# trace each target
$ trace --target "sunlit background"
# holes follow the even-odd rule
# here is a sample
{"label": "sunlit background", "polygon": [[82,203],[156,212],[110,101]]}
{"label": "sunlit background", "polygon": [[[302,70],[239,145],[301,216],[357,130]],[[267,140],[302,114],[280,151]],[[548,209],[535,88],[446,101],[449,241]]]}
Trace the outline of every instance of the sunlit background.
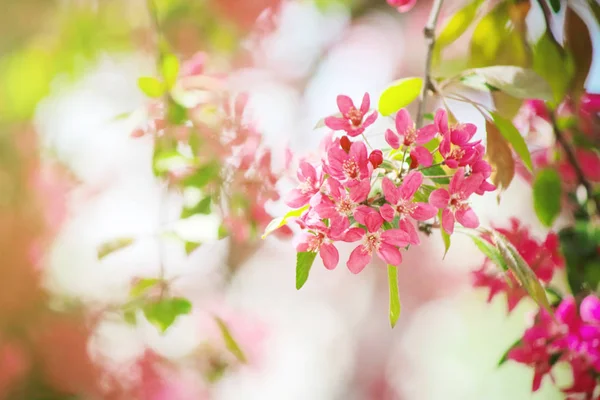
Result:
{"label": "sunlit background", "polygon": [[[353,275],[342,265],[332,272],[325,269],[318,258],[306,286],[298,292],[294,285],[295,252],[291,242],[270,237],[251,250],[233,248],[213,235],[218,223],[209,216],[176,222],[183,200],[175,193],[166,199],[166,219],[179,234],[204,243],[188,257],[178,240],[163,238],[166,273],[180,293],[194,302],[194,312],[179,318],[164,336],[143,319],[136,327],[106,318],[95,330],[88,349],[116,367],[134,361],[148,348],[182,364],[210,333],[203,321],[205,309],[223,309],[246,320],[257,363],[229,374],[217,383],[211,399],[366,399],[449,400],[560,399],[562,395],[547,378],[540,392],[531,395],[532,370],[515,362],[496,367],[505,349],[519,337],[536,305],[524,300],[509,317],[504,297],[499,296],[488,306],[485,292],[473,289],[469,273],[484,261],[468,238],[455,235],[451,249],[442,261],[443,243],[437,234],[423,240],[425,244],[406,253],[399,271],[402,312],[398,325],[392,331],[387,320],[387,278],[384,266],[373,262],[361,275]],[[147,101],[137,85],[137,77],[155,74],[155,34],[145,1],[89,0],[9,0],[0,16],[0,116],[2,135],[16,135],[34,128],[41,144],[42,162],[67,168],[70,177],[65,194],[66,208],[55,210],[61,223],[43,258],[43,284],[59,299],[82,302],[93,309],[127,300],[132,277],[156,276],[159,267],[157,237],[163,190],[151,171],[152,139],[129,135],[139,122],[139,112]],[[283,1],[278,17],[260,11],[277,1],[189,0],[162,0],[158,2],[164,34],[182,60],[204,50],[233,74],[236,89],[249,92],[253,118],[273,150],[276,162],[282,163],[287,146],[300,156],[314,153],[328,128],[313,129],[320,119],[337,111],[335,97],[343,92],[357,101],[368,91],[374,104],[382,90],[395,78],[422,75],[425,48],[421,33],[431,3],[423,0],[408,14],[398,14],[383,1]],[[482,197],[473,205],[484,223],[502,225],[513,215],[528,223],[537,235],[545,232],[533,215],[530,187],[517,177],[498,202],[496,192]],[[99,261],[97,245],[116,237],[137,237],[136,243]],[[458,119],[474,121],[484,133],[484,119],[467,105],[450,102]],[[383,141],[381,133],[393,120],[381,117],[370,131],[373,142]],[[587,88],[600,89],[600,61],[595,57]],[[469,42],[461,39],[447,53],[459,62]],[[459,7],[461,2],[447,1],[441,20]],[[258,36],[254,20],[260,15],[258,28],[273,22],[274,28]],[[532,22],[542,17],[534,2],[530,16]],[[42,203],[52,203],[55,193],[42,194]],[[271,212],[285,213],[285,205],[274,203]],[[342,249],[341,259],[345,261],[352,247]],[[181,399],[204,398],[191,392]],[[284,189],[292,188],[292,182],[282,183]],[[235,275],[229,274],[235,257]],[[597,43],[600,32],[591,34]]]}

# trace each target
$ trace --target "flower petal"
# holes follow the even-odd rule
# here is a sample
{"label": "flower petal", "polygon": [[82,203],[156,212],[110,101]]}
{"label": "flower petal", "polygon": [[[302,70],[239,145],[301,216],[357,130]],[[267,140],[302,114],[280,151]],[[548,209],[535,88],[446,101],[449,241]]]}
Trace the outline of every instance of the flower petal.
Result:
{"label": "flower petal", "polygon": [[594,295],[589,295],[583,299],[580,306],[580,311],[581,317],[585,322],[592,323],[596,323],[600,322],[600,299]]}
{"label": "flower petal", "polygon": [[329,243],[322,243],[319,253],[325,267],[330,270],[334,269],[337,265],[339,261],[339,255],[338,251],[334,245]]}
{"label": "flower petal", "polygon": [[433,163],[433,156],[425,147],[419,146],[413,149],[410,153],[411,159],[416,160],[418,164],[427,167],[431,166]]}
{"label": "flower petal", "polygon": [[344,235],[342,239],[342,241],[347,242],[355,242],[363,238],[365,234],[365,233],[364,229],[356,227],[348,230]]}
{"label": "flower petal", "polygon": [[355,108],[352,100],[349,96],[343,95],[338,95],[337,98],[337,104],[340,111],[344,116],[353,108]]}
{"label": "flower petal", "polygon": [[444,209],[442,213],[442,226],[445,231],[449,234],[453,234],[454,227],[455,221],[454,215],[451,210],[448,209]]}
{"label": "flower petal", "polygon": [[371,188],[369,178],[359,182],[351,186],[349,193],[350,199],[356,203],[360,203],[366,200]]}
{"label": "flower petal", "polygon": [[426,203],[417,203],[416,202],[417,206],[410,215],[416,220],[420,221],[424,221],[434,217],[437,212],[436,207]]}
{"label": "flower petal", "polygon": [[353,216],[355,220],[359,223],[363,225],[366,225],[366,221],[367,215],[368,215],[372,212],[377,212],[368,206],[364,205],[359,205],[354,211]]}
{"label": "flower petal", "polygon": [[417,131],[416,143],[419,144],[423,144],[427,143],[433,139],[437,134],[438,133],[438,129],[435,124],[430,124],[425,126]]}
{"label": "flower petal", "polygon": [[385,139],[388,144],[394,149],[398,149],[400,146],[400,140],[399,136],[390,129],[387,129],[385,133]]}
{"label": "flower petal", "polygon": [[479,189],[484,179],[482,175],[478,173],[472,173],[469,177],[465,178],[457,189],[461,193],[463,198],[466,199],[472,194]]}
{"label": "flower petal", "polygon": [[434,190],[430,195],[429,200],[430,204],[439,209],[447,208],[449,201],[450,197],[449,192],[444,188]]}
{"label": "flower petal", "polygon": [[434,119],[434,123],[439,133],[443,135],[445,135],[448,131],[448,116],[446,110],[442,109],[438,109],[435,115]]}
{"label": "flower petal", "polygon": [[365,93],[363,97],[362,102],[360,108],[361,113],[364,115],[367,113],[370,108],[370,97],[368,93]]}
{"label": "flower petal", "polygon": [[382,181],[382,187],[385,199],[390,203],[394,205],[398,203],[400,197],[399,196],[398,190],[396,186],[389,178],[385,177],[384,177]]}
{"label": "flower petal", "polygon": [[479,220],[477,216],[474,211],[470,208],[463,210],[456,210],[456,220],[462,225],[467,228],[477,228],[479,225]]}
{"label": "flower petal", "polygon": [[379,257],[384,260],[387,264],[391,265],[396,266],[400,265],[402,261],[402,257],[400,251],[395,247],[385,243],[382,243],[379,248],[377,252]]}
{"label": "flower petal", "polygon": [[372,256],[367,252],[364,246],[360,245],[353,250],[346,264],[351,273],[357,274],[361,272],[371,260]]}
{"label": "flower petal", "polygon": [[399,225],[401,230],[403,230],[408,233],[409,237],[409,244],[416,245],[420,244],[420,240],[417,232],[414,226],[410,220],[406,218],[399,220]]}
{"label": "flower petal", "polygon": [[346,119],[340,118],[338,117],[330,116],[325,118],[324,123],[327,127],[333,130],[337,131],[342,130],[346,130],[350,128],[350,124]]}
{"label": "flower petal", "polygon": [[404,230],[400,229],[390,229],[383,232],[381,236],[382,241],[389,244],[400,247],[404,247],[408,245],[410,241],[410,237],[408,233]]}
{"label": "flower petal", "polygon": [[412,120],[410,115],[406,109],[402,109],[397,112],[395,119],[395,124],[397,133],[401,136],[405,136],[408,130],[413,128],[414,124]]}
{"label": "flower petal", "polygon": [[292,208],[298,208],[302,207],[308,203],[310,199],[311,195],[304,193],[298,189],[294,189],[288,193],[285,199],[285,204]]}
{"label": "flower petal", "polygon": [[380,207],[379,211],[381,215],[384,219],[385,220],[389,222],[393,221],[395,217],[395,210],[388,204],[384,204],[384,205]]}
{"label": "flower petal", "polygon": [[415,171],[411,171],[404,179],[402,183],[399,188],[399,192],[400,198],[409,200],[413,198],[414,195],[421,185],[423,181],[423,176],[421,172]]}
{"label": "flower petal", "polygon": [[362,125],[363,128],[366,128],[373,124],[377,119],[378,118],[378,114],[375,112],[374,112],[370,114],[363,120]]}
{"label": "flower petal", "polygon": [[383,219],[379,213],[380,212],[374,211],[376,210],[371,209],[372,211],[365,216],[365,224],[369,232],[376,232],[381,227],[383,223]]}

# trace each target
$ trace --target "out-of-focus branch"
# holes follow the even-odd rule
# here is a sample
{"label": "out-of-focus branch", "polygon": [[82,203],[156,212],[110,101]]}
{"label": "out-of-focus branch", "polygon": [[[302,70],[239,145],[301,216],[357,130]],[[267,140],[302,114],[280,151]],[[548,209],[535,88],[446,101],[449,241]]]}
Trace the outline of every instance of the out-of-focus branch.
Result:
{"label": "out-of-focus branch", "polygon": [[594,194],[592,184],[587,180],[575,155],[568,142],[558,127],[554,113],[550,113],[554,136],[557,141],[563,149],[569,162],[575,171],[578,181],[585,189],[587,193],[587,197],[595,203],[596,213],[600,212],[600,195]]}
{"label": "out-of-focus branch", "polygon": [[419,98],[419,102],[416,120],[417,129],[418,128],[422,127],[428,92],[433,87],[431,83],[431,67],[435,42],[435,30],[443,2],[443,0],[434,0],[428,19],[427,23],[424,28],[423,32],[427,45],[427,50],[424,75],[423,84]]}

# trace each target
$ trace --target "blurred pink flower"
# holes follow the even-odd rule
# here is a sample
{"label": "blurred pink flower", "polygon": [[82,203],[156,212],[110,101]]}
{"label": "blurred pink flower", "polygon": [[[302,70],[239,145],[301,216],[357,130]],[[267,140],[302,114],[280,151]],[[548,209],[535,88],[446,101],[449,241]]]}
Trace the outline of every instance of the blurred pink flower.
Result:
{"label": "blurred pink flower", "polygon": [[377,114],[375,111],[365,118],[366,115],[370,109],[370,101],[369,94],[365,93],[363,97],[360,109],[356,108],[351,98],[344,95],[337,95],[337,102],[341,117],[333,116],[325,118],[324,122],[326,126],[335,131],[344,130],[349,136],[354,137],[363,133],[366,128],[374,123],[377,118]]}
{"label": "blurred pink flower", "polygon": [[387,0],[388,4],[393,7],[395,7],[398,11],[402,13],[410,11],[414,6],[416,4],[417,0]]}

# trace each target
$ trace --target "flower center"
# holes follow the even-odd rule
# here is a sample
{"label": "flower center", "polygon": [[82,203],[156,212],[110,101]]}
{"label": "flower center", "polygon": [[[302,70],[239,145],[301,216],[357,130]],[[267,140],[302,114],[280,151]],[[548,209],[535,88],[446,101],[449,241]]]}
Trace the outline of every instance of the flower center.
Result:
{"label": "flower center", "polygon": [[347,215],[351,215],[356,205],[348,196],[343,197],[345,198],[340,199],[340,200],[336,205],[336,209],[340,214]]}
{"label": "flower center", "polygon": [[372,254],[372,252],[377,250],[379,247],[381,242],[380,238],[380,234],[377,232],[373,233],[367,233],[365,236],[363,245],[364,249],[369,253],[367,254]]}
{"label": "flower center", "polygon": [[468,207],[468,203],[463,200],[464,196],[460,193],[455,193],[457,194],[452,195],[449,202],[449,207],[454,211],[466,209]]}
{"label": "flower center", "polygon": [[321,233],[319,233],[309,239],[309,241],[307,251],[311,252],[315,252],[319,251],[324,239],[324,235]]}
{"label": "flower center", "polygon": [[346,118],[350,120],[353,126],[357,127],[361,125],[362,121],[363,115],[361,111],[353,107],[347,112]]}
{"label": "flower center", "polygon": [[299,186],[299,190],[304,194],[306,194],[313,191],[314,190],[314,186],[311,178],[307,178],[305,181],[301,182]]}
{"label": "flower center", "polygon": [[358,179],[359,175],[359,169],[358,164],[355,160],[353,156],[352,158],[344,160],[342,166],[343,172],[346,177],[350,179]]}
{"label": "flower center", "polygon": [[456,146],[453,144],[451,144],[451,148],[447,158],[449,158],[457,160],[463,157],[465,153],[464,148],[463,150],[460,146]]}
{"label": "flower center", "polygon": [[397,204],[395,209],[402,219],[403,216],[411,214],[415,209],[417,206],[417,204],[412,202],[412,201],[405,199],[401,199],[398,204]]}
{"label": "flower center", "polygon": [[404,144],[405,146],[409,146],[413,144],[416,141],[417,133],[414,127],[410,128],[408,128],[408,129],[404,136]]}

